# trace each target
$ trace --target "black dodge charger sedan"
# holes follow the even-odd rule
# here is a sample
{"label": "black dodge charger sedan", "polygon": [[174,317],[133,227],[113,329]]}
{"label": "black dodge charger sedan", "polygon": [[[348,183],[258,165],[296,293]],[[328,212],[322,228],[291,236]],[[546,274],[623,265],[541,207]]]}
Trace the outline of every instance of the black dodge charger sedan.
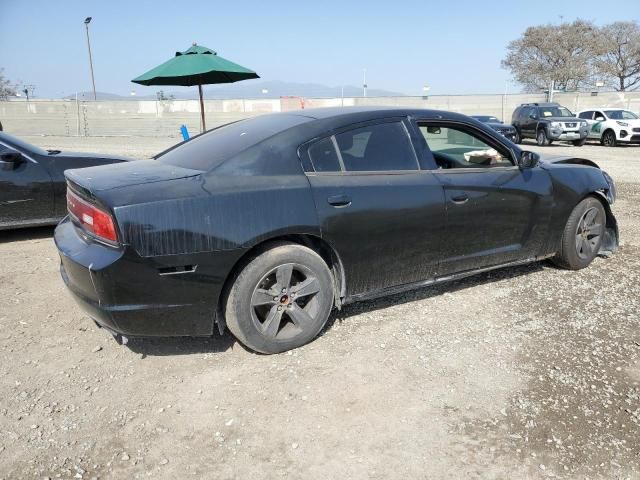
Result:
{"label": "black dodge charger sedan", "polygon": [[[489,127],[460,114],[417,109],[357,108],[308,110],[261,116],[214,129],[165,151],[152,160],[66,171],[69,215],[56,227],[55,240],[60,253],[62,278],[75,297],[97,323],[124,341],[130,336],[207,336],[227,326],[241,343],[258,352],[275,354],[310,342],[323,327],[333,307],[461,277],[491,269],[549,258],[569,270],[587,267],[598,253],[612,253],[618,246],[618,229],[611,207],[615,197],[614,181],[591,161],[572,157],[543,161],[534,153],[522,150]],[[454,130],[456,143],[448,142]]]}
{"label": "black dodge charger sedan", "polygon": [[66,169],[87,167],[122,162],[129,159],[101,154],[66,152],[55,150],[44,150],[6,133],[0,132],[0,230],[46,225],[55,225],[67,214],[66,191],[66,184],[64,173]]}

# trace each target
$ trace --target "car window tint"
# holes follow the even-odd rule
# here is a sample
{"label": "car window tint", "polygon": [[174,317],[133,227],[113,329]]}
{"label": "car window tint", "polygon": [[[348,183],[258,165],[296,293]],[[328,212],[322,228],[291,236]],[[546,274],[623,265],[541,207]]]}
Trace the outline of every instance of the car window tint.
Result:
{"label": "car window tint", "polygon": [[225,161],[252,146],[263,141],[272,136],[295,126],[313,120],[310,118],[297,115],[279,114],[260,116],[228,124],[197,136],[162,153],[156,158],[158,162],[186,168],[207,171],[217,167]]}
{"label": "car window tint", "polygon": [[420,125],[419,129],[433,154],[438,168],[488,168],[500,166],[512,166],[509,153],[498,146],[492,146],[474,134],[461,129],[435,125]]}
{"label": "car window tint", "polygon": [[593,111],[587,111],[579,114],[579,118],[591,120],[593,117]]}
{"label": "car window tint", "polygon": [[337,153],[331,137],[327,137],[311,145],[308,149],[308,154],[311,161],[316,172],[327,172],[340,171],[341,167]]}
{"label": "car window tint", "polygon": [[346,171],[381,171],[404,170],[418,170],[417,161],[407,132],[401,121],[372,125],[352,130],[336,135],[336,139]]}

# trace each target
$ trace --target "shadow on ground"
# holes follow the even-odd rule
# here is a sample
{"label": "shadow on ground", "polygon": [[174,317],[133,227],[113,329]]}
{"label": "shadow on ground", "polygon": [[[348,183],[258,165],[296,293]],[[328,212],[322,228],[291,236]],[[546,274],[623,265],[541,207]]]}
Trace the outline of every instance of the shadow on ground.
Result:
{"label": "shadow on ground", "polygon": [[21,241],[36,240],[53,237],[55,226],[45,226],[41,227],[23,228],[20,229],[0,231],[0,243],[5,243]]}
{"label": "shadow on ground", "polygon": [[[491,283],[543,270],[546,264],[539,262],[532,264],[492,271],[476,275],[460,280],[422,288],[373,300],[356,303],[345,306],[340,311],[334,310],[320,335],[326,334],[336,322],[346,322],[349,317],[401,304],[428,299],[446,293],[451,293],[468,288]],[[131,338],[127,344],[128,348],[134,352],[146,356],[186,355],[208,353],[221,353],[233,347],[235,343],[244,348],[227,329],[223,335],[219,335],[217,329],[212,337],[167,337],[145,338]]]}

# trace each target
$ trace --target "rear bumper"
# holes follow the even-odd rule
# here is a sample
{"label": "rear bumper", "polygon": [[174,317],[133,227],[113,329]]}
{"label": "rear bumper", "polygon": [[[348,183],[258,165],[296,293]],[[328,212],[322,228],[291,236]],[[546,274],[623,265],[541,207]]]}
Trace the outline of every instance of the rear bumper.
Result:
{"label": "rear bumper", "polygon": [[[84,237],[67,217],[56,228],[54,237],[61,259],[60,271],[63,281],[79,305],[99,324],[113,333],[129,336],[205,336],[213,334],[216,308],[223,283],[233,264],[235,256],[211,253],[193,255],[188,258],[176,255],[165,258],[143,258],[129,248],[119,249],[100,244]],[[194,272],[177,275],[162,275],[164,269],[191,263],[199,266]]]}

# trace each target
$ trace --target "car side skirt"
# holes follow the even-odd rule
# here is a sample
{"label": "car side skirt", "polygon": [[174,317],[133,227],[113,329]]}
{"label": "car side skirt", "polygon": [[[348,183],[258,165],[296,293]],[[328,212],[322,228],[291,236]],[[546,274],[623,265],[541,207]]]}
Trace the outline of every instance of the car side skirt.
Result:
{"label": "car side skirt", "polygon": [[552,257],[556,254],[554,253],[544,255],[500,264],[462,272],[450,275],[438,277],[417,282],[387,288],[380,290],[349,296],[343,299],[342,304],[344,305],[361,301],[364,301],[401,293],[433,285],[457,280],[478,274],[502,268],[519,266],[539,261]]}

